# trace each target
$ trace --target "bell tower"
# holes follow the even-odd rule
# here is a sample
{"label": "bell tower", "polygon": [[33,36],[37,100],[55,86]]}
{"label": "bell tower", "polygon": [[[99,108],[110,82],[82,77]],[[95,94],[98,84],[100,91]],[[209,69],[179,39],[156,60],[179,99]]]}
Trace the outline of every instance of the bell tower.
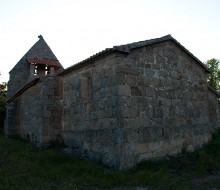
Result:
{"label": "bell tower", "polygon": [[45,76],[49,74],[55,74],[59,72],[59,71],[63,69],[63,67],[50,48],[44,39],[42,35],[37,36],[39,39],[18,62],[9,73],[10,74],[10,78],[8,84],[8,97],[12,96],[15,93],[31,80],[37,77],[40,77]]}

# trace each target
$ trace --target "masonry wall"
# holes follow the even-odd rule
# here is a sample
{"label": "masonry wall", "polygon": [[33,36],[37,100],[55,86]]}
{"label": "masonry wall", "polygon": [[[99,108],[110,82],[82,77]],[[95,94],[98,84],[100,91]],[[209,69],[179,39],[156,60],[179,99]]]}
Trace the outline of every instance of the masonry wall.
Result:
{"label": "masonry wall", "polygon": [[211,133],[217,127],[219,127],[219,121],[217,96],[212,92],[207,89],[207,75],[204,70],[189,56],[172,42],[167,42],[161,44],[140,48],[135,50],[126,58],[121,63],[117,70],[118,75],[125,79],[125,83],[119,86],[119,99],[122,106],[122,113],[123,125],[121,128],[122,141],[121,146],[121,153],[120,168],[128,168],[140,161],[146,159],[181,153],[182,150],[192,151],[206,143],[211,139]]}
{"label": "masonry wall", "polygon": [[7,94],[9,98],[10,97],[14,94],[20,89],[27,83],[30,76],[30,67],[28,62],[27,64],[26,58],[23,57],[14,67],[10,72],[10,78],[8,84],[8,90]]}
{"label": "masonry wall", "polygon": [[43,142],[48,143],[54,142],[58,144],[61,140],[62,119],[63,105],[63,95],[62,78],[61,78],[57,76],[53,76],[47,75],[42,81],[40,94],[42,98],[41,104],[42,108],[43,122],[41,134],[43,138]]}
{"label": "masonry wall", "polygon": [[118,82],[121,80],[115,71],[117,65],[117,61],[124,55],[115,53],[95,61],[87,64],[87,66],[75,70],[68,74],[63,76],[64,98],[63,130],[63,136],[65,144],[72,147],[73,153],[93,159],[98,160],[111,167],[120,167],[120,132],[119,128],[120,124],[121,109],[118,100]]}
{"label": "masonry wall", "polygon": [[4,131],[7,137],[19,137],[20,135],[20,112],[19,114],[20,107],[20,103],[19,99],[17,99],[9,103],[7,103],[6,118],[4,124]]}
{"label": "masonry wall", "polygon": [[14,100],[8,103],[7,108],[7,114],[5,130],[7,136],[12,137],[16,136],[24,138],[40,147],[49,145],[52,142],[59,141],[61,138],[61,132],[62,104],[61,97],[62,99],[62,83],[59,77],[47,76],[42,78],[39,82],[25,90],[22,94],[17,96]]}

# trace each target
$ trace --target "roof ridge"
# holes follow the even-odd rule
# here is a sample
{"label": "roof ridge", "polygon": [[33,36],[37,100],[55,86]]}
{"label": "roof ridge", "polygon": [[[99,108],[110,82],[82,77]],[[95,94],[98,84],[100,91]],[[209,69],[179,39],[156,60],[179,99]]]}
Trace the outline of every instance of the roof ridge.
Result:
{"label": "roof ridge", "polygon": [[169,34],[167,35],[166,35],[162,37],[158,38],[154,38],[147,40],[135,42],[130,43],[122,45],[117,46],[113,46],[113,49],[118,50],[122,50],[120,51],[124,50],[126,52],[130,53],[130,50],[136,48],[142,47],[150,44],[155,43],[166,40],[172,40],[170,39],[174,40],[174,38]]}
{"label": "roof ridge", "polygon": [[60,74],[61,75],[62,75],[71,71],[72,70],[81,66],[89,61],[93,60],[108,53],[114,52],[115,51],[119,51],[123,53],[131,53],[131,50],[134,49],[150,45],[166,41],[171,40],[175,43],[181,48],[189,55],[194,58],[195,62],[196,60],[198,64],[205,69],[205,71],[209,73],[210,72],[208,68],[196,57],[187,49],[182,45],[174,38],[169,34],[158,38],[153,38],[153,39],[136,42],[126,44],[117,46],[113,46],[112,48],[107,48],[93,55],[88,58],[81,61],[63,70]]}

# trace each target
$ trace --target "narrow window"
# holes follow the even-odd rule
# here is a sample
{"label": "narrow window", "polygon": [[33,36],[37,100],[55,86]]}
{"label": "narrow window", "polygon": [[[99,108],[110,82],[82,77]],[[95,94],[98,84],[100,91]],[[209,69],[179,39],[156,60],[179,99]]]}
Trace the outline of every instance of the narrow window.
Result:
{"label": "narrow window", "polygon": [[35,65],[34,71],[34,75],[37,75],[37,66]]}
{"label": "narrow window", "polygon": [[82,75],[81,78],[81,98],[84,100],[88,100],[88,99],[90,96],[90,83],[91,79],[89,74],[84,74],[86,75]]}

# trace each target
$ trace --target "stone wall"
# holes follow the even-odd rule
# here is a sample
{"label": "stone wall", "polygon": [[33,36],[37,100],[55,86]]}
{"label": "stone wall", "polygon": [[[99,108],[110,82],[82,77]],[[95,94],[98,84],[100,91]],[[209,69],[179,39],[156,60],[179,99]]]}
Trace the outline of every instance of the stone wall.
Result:
{"label": "stone wall", "polygon": [[26,84],[30,76],[30,67],[25,58],[23,57],[15,66],[10,72],[10,78],[8,84],[8,89],[7,93],[8,97],[10,97],[14,94]]}
{"label": "stone wall", "polygon": [[[141,160],[169,155],[177,154],[184,150],[191,151],[200,147],[211,139],[211,134],[215,128],[219,126],[218,106],[216,94],[209,90],[207,86],[207,74],[201,66],[184,51],[172,42],[168,42],[134,50],[131,54],[115,54],[89,64],[68,74],[63,76],[64,93],[63,136],[65,144],[73,148],[73,151],[93,159],[97,159],[109,166],[123,169],[131,167]],[[87,87],[83,86],[87,82]],[[84,92],[87,88],[88,92]],[[88,97],[84,97],[86,93]]]}
{"label": "stone wall", "polygon": [[7,103],[7,109],[6,118],[4,124],[4,132],[7,137],[19,137],[20,135],[20,111],[19,113],[20,107],[20,103],[19,99],[17,99],[9,103]]}
{"label": "stone wall", "polygon": [[71,147],[76,154],[83,155],[91,159],[98,160],[111,167],[119,167],[120,163],[120,154],[119,133],[120,112],[121,110],[118,100],[118,82],[121,80],[115,71],[115,67],[117,66],[117,59],[119,59],[120,54],[112,54],[102,59],[89,63],[84,67],[75,70],[68,74],[63,76],[64,98],[63,127],[63,131],[62,131],[65,144]]}
{"label": "stone wall", "polygon": [[63,101],[62,80],[60,77],[54,76],[46,76],[42,81],[40,94],[42,98],[41,104],[42,108],[42,115],[43,122],[41,135],[44,139],[42,140],[47,143],[52,141],[53,142],[57,142],[61,141],[62,118],[63,106]]}
{"label": "stone wall", "polygon": [[207,75],[203,69],[189,56],[172,42],[168,42],[134,50],[133,52],[118,65],[117,70],[118,75],[125,79],[125,83],[119,86],[119,100],[121,104],[123,124],[121,128],[122,141],[121,146],[121,153],[120,168],[127,168],[142,160],[156,157],[160,157],[180,153],[184,149],[188,151],[192,151],[206,143],[210,140],[213,129],[219,126],[219,117],[216,111],[218,105],[217,100],[217,96],[212,92],[207,89]]}
{"label": "stone wall", "polygon": [[60,131],[61,127],[62,109],[62,100],[61,102],[62,94],[62,82],[60,78],[48,75],[40,80],[35,84],[26,89],[22,94],[16,96],[14,100],[9,102],[7,106],[7,114],[5,130],[7,136],[11,137],[15,136],[19,136],[30,141],[38,146],[46,146],[53,141],[59,141],[61,137],[61,133]]}

